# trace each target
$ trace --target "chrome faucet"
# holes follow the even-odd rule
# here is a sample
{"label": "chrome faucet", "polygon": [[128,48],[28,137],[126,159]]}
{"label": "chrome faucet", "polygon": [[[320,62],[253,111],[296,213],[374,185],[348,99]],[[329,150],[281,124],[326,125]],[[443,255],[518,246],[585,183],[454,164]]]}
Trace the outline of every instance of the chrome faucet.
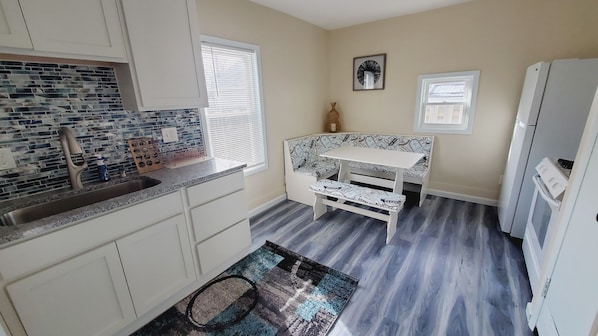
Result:
{"label": "chrome faucet", "polygon": [[[78,190],[83,188],[81,180],[81,173],[88,165],[83,156],[83,152],[81,148],[77,143],[76,138],[70,128],[66,127],[61,127],[59,131],[60,139],[61,144],[65,158],[69,175],[71,185],[73,190]],[[73,160],[73,156],[75,155],[79,156],[75,163]]]}

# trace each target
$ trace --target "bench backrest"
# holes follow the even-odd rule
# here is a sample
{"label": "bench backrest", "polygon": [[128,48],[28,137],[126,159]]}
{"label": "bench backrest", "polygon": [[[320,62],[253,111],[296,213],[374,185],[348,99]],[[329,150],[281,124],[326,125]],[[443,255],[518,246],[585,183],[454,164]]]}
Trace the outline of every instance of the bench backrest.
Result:
{"label": "bench backrest", "polygon": [[324,159],[317,156],[334,148],[347,145],[354,146],[375,148],[408,152],[422,153],[424,156],[421,163],[428,166],[431,161],[433,145],[434,145],[434,136],[428,135],[404,135],[384,134],[357,132],[349,132],[345,133],[333,133],[315,134],[293,139],[286,140],[291,156],[291,160],[294,170],[310,162]]}
{"label": "bench backrest", "polygon": [[316,153],[315,150],[315,136],[305,136],[303,137],[286,140],[288,147],[293,170],[295,170],[303,165],[308,162],[312,162],[315,158]]}
{"label": "bench backrest", "polygon": [[287,140],[292,164],[294,170],[302,166],[306,163],[324,159],[318,157],[318,155],[331,149],[346,145],[392,150],[399,150],[409,152],[423,153],[425,157],[421,160],[425,165],[429,164],[432,153],[434,136],[378,134],[372,133],[351,132],[349,133],[332,133],[311,135]]}
{"label": "bench backrest", "polygon": [[361,133],[358,141],[355,145],[358,146],[391,150],[397,150],[407,152],[421,153],[425,155],[420,162],[421,163],[427,166],[429,164],[432,153],[434,136],[406,135],[369,134]]}

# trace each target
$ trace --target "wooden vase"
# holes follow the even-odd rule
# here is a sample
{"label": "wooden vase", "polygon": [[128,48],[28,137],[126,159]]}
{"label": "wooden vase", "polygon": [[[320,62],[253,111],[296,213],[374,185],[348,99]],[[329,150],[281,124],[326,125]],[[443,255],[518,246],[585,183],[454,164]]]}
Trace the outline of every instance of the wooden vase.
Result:
{"label": "wooden vase", "polygon": [[337,110],[336,112],[335,105],[336,107],[336,102],[332,102],[330,111],[327,114],[326,122],[325,127],[325,131],[333,133],[340,132],[341,128],[340,121],[340,115]]}

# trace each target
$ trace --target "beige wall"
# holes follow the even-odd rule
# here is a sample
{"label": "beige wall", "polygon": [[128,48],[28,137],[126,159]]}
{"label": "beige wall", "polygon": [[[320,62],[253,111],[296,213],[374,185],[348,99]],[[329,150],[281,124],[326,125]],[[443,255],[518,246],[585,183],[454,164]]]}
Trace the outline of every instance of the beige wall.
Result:
{"label": "beige wall", "polygon": [[[284,193],[282,140],[320,131],[329,101],[337,100],[346,130],[412,134],[417,78],[418,74],[477,69],[481,70],[477,110],[472,135],[455,135],[437,134],[431,176],[432,189],[494,200],[498,198],[500,176],[503,171],[525,69],[536,61],[576,57],[598,57],[598,0],[479,0],[447,8],[327,32],[312,25],[245,0],[197,0],[202,34],[260,45],[261,52],[268,148],[269,170],[247,177],[250,210]],[[387,53],[386,90],[366,92],[352,92],[352,57]]]}
{"label": "beige wall", "polygon": [[250,210],[285,193],[283,161],[283,139],[322,131],[322,116],[326,111],[328,94],[327,35],[326,31],[291,17],[255,4],[246,0],[197,0],[201,34],[214,36],[259,45],[260,49],[269,165],[269,169],[246,178]]}
{"label": "beige wall", "polygon": [[[419,74],[479,69],[481,73],[473,135],[454,135],[438,134],[435,142],[431,175],[431,188],[443,191],[496,200],[499,193],[499,178],[503,172],[525,70],[527,66],[539,61],[563,58],[576,58],[598,57],[598,0],[479,0],[443,9],[366,24],[329,32],[329,91],[331,100],[336,100],[346,129],[405,134],[413,132],[413,124],[417,78]],[[352,57],[387,53],[386,84],[385,91],[352,92]]]}

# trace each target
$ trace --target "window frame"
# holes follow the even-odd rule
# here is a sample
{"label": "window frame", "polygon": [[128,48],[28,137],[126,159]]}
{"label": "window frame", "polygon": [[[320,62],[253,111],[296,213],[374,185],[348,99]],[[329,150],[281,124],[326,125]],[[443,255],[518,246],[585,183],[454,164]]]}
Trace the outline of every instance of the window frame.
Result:
{"label": "window frame", "polygon": [[[462,134],[472,134],[478,91],[480,73],[479,69],[478,70],[465,71],[442,73],[426,74],[418,76],[418,82],[415,113],[414,120],[414,132],[437,133]],[[461,124],[436,124],[424,123],[426,106],[431,105],[427,103],[428,99],[428,88],[431,84],[450,81],[463,81],[461,80],[471,81],[471,87],[466,86],[465,90],[466,98],[463,109],[463,119]]]}
{"label": "window frame", "polygon": [[[210,44],[214,44],[235,49],[251,50],[255,53],[258,89],[259,104],[258,104],[261,115],[261,125],[263,137],[262,141],[262,145],[264,157],[264,161],[254,166],[244,168],[244,176],[248,176],[267,170],[269,166],[268,155],[267,140],[263,90],[261,63],[260,47],[257,45],[216,37],[207,35],[200,35],[200,46],[202,46],[204,42]],[[214,156],[212,152],[212,148],[209,136],[208,127],[208,118],[206,112],[206,107],[200,108],[201,126],[204,145],[208,156]],[[209,96],[205,98],[209,101]]]}

